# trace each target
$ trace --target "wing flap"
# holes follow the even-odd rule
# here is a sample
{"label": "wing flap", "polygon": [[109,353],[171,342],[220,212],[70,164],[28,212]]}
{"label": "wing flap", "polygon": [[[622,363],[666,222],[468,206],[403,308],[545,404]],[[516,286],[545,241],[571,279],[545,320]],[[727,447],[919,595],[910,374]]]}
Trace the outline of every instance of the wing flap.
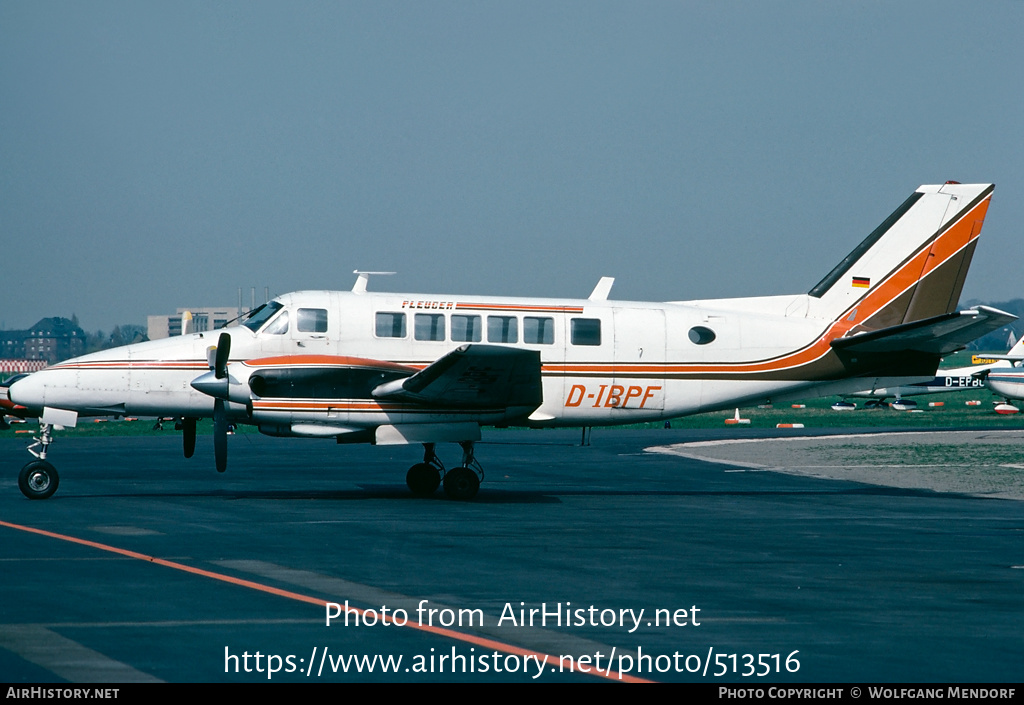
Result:
{"label": "wing flap", "polygon": [[542,404],[540,352],[535,351],[476,344],[468,344],[459,347],[410,377],[385,383],[374,389],[372,393],[375,398],[400,399],[445,408],[474,409],[523,409],[526,415]]}

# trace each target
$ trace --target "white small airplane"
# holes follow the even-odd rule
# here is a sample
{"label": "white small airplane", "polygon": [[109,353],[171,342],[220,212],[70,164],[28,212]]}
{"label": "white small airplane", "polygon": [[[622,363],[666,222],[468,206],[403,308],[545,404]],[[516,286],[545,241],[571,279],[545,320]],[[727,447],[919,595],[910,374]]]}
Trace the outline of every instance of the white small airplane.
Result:
{"label": "white small airplane", "polygon": [[988,389],[993,393],[1004,398],[1007,405],[1011,405],[1012,400],[1024,400],[1024,369],[1021,357],[1011,357],[1006,358],[1012,360],[1012,367],[994,367],[978,375]]}
{"label": "white small airplane", "polygon": [[[906,397],[971,390],[979,390],[988,386],[988,378],[993,373],[1009,373],[1024,357],[1024,337],[1013,345],[1005,355],[985,355],[986,362],[964,367],[937,370],[933,378],[925,381],[893,387],[874,387],[847,395],[843,398],[865,398],[870,400],[864,405],[869,407],[883,405],[886,398],[895,397],[894,405],[913,409],[917,404]],[[1024,393],[1023,386],[1016,393]]]}
{"label": "white small airplane", "polygon": [[[38,458],[22,468],[18,485],[28,498],[47,498],[57,489],[58,473],[45,458],[54,425],[69,426],[86,414],[181,417],[186,458],[195,450],[197,418],[213,417],[216,469],[226,468],[228,424],[251,424],[268,435],[335,439],[339,443],[424,444],[424,457],[407,471],[407,484],[415,495],[430,495],[442,483],[449,498],[468,499],[476,495],[483,472],[473,453],[482,425],[591,426],[652,421],[766,401],[833,395],[865,388],[869,379],[890,386],[932,377],[940,358],[1016,317],[989,308],[954,311],[995,187],[950,183],[921,187],[806,294],[736,299],[648,303],[607,300],[613,279],[603,278],[588,299],[566,300],[367,292],[368,273],[360,273],[351,292],[310,291],[285,294],[252,311],[242,323],[215,333],[194,333],[95,353],[63,362],[17,382],[9,390],[10,401],[39,412],[41,433],[31,452]],[[440,441],[462,444],[462,465],[447,472],[434,450]]]}

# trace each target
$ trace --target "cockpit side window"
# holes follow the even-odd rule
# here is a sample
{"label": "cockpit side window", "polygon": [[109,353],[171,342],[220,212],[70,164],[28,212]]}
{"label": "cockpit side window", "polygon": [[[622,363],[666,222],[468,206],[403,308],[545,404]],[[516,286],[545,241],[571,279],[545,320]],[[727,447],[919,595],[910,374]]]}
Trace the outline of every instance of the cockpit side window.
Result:
{"label": "cockpit side window", "polygon": [[328,313],[326,309],[299,308],[297,312],[297,320],[296,324],[299,332],[320,333],[326,333],[328,326]]}
{"label": "cockpit side window", "polygon": [[289,318],[288,311],[282,311],[279,316],[272,321],[263,329],[262,333],[270,335],[282,335],[287,333],[288,331]]}
{"label": "cockpit side window", "polygon": [[272,301],[258,307],[250,313],[248,319],[244,321],[243,325],[254,332],[256,332],[279,311],[284,307],[280,302]]}

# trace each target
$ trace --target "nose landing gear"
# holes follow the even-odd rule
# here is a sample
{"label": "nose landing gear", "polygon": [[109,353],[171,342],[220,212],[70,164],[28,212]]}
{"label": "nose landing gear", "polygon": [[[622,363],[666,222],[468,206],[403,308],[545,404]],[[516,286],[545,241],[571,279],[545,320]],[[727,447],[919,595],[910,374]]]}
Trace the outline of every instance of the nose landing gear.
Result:
{"label": "nose landing gear", "polygon": [[53,495],[59,484],[59,476],[55,467],[46,460],[48,447],[52,442],[52,424],[41,424],[40,434],[27,450],[38,459],[29,462],[22,469],[19,475],[19,489],[28,499],[46,499]]}

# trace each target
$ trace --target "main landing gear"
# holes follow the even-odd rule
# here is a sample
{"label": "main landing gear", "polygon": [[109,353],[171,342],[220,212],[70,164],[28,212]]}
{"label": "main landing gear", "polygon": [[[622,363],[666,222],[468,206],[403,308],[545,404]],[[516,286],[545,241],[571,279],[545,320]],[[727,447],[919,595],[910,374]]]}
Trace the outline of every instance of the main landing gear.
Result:
{"label": "main landing gear", "polygon": [[435,452],[435,443],[424,443],[424,458],[422,462],[412,466],[407,473],[407,486],[416,497],[428,497],[434,493],[443,480],[444,493],[450,499],[464,501],[475,498],[484,474],[481,466],[474,456],[474,441],[460,442],[463,449],[462,466],[447,471]]}
{"label": "main landing gear", "polygon": [[423,445],[425,450],[423,462],[413,465],[407,473],[406,482],[413,495],[419,497],[426,497],[432,495],[441,483],[441,477],[445,470],[443,464],[435,453],[434,443],[428,443]]}
{"label": "main landing gear", "polygon": [[19,489],[28,499],[47,499],[57,490],[59,483],[59,476],[55,467],[46,460],[48,447],[52,441],[52,424],[42,424],[40,434],[28,449],[37,459],[26,464],[22,469],[19,475]]}

